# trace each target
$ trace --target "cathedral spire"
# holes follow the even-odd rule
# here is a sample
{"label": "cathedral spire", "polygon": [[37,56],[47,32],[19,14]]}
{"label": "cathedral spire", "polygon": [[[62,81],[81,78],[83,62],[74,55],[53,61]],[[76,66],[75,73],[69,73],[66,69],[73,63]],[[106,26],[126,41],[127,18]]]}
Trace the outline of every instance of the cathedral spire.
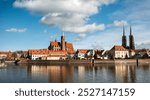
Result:
{"label": "cathedral spire", "polygon": [[123,27],[123,31],[122,42],[122,46],[126,48],[127,46],[126,40],[125,31],[124,24]]}
{"label": "cathedral spire", "polygon": [[132,28],[130,24],[130,35],[132,35]]}
{"label": "cathedral spire", "polygon": [[65,44],[65,39],[64,32],[62,32],[61,41],[61,50],[64,50],[62,51],[66,50],[65,47],[66,49]]}
{"label": "cathedral spire", "polygon": [[125,29],[123,24],[123,36],[125,36]]}
{"label": "cathedral spire", "polygon": [[129,48],[133,50],[135,50],[135,49],[134,36],[133,35],[131,26],[130,24],[130,29],[129,42]]}

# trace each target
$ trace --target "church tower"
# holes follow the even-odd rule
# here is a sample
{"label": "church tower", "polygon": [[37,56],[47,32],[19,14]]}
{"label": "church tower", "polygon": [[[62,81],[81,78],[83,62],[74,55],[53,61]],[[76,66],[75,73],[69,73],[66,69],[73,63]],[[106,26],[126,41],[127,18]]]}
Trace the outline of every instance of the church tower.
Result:
{"label": "church tower", "polygon": [[126,38],[125,33],[125,29],[123,25],[123,31],[122,42],[122,46],[126,48],[127,46]]}
{"label": "church tower", "polygon": [[65,40],[64,31],[61,37],[61,50],[65,51]]}
{"label": "church tower", "polygon": [[134,37],[132,33],[132,29],[130,24],[130,29],[129,42],[129,49],[135,50]]}

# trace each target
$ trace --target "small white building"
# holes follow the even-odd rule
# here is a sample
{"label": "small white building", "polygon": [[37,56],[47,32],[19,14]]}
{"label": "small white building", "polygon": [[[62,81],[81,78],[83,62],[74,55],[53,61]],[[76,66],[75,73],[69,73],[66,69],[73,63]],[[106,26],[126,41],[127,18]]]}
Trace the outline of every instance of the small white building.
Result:
{"label": "small white building", "polygon": [[49,51],[49,53],[47,57],[47,60],[65,60],[67,57],[67,51]]}
{"label": "small white building", "polygon": [[109,50],[104,50],[102,53],[101,59],[109,59]]}
{"label": "small white building", "polygon": [[129,50],[127,49],[122,46],[116,46],[116,45],[110,50],[111,58],[115,59],[116,58],[128,58],[129,56]]}
{"label": "small white building", "polygon": [[46,60],[44,58],[48,57],[47,56],[46,54],[33,54],[31,57],[32,60],[39,60],[37,59]]}
{"label": "small white building", "polygon": [[133,58],[134,57],[136,53],[135,50],[129,50],[129,58]]}
{"label": "small white building", "polygon": [[96,51],[95,59],[109,59],[109,50],[96,50],[95,53]]}
{"label": "small white building", "polygon": [[[29,56],[31,57],[31,61],[32,60],[42,59],[42,61],[44,57],[45,58],[48,56],[49,52],[49,50],[45,49],[42,49],[38,50],[29,50]],[[44,60],[45,60],[45,59],[44,58]]]}
{"label": "small white building", "polygon": [[94,59],[95,51],[96,50],[91,50],[93,49],[89,50],[88,50],[86,54],[86,58],[89,59]]}
{"label": "small white building", "polygon": [[86,55],[88,51],[87,49],[78,49],[76,53],[76,58],[79,59],[86,59]]}
{"label": "small white building", "polygon": [[57,60],[66,59],[67,57],[67,51],[61,51],[63,50],[58,51],[43,49],[39,49],[41,50],[29,50],[29,55],[31,58],[31,60]]}
{"label": "small white building", "polygon": [[135,52],[135,57],[137,57],[139,55],[140,58],[149,58],[150,56],[150,50],[148,49],[136,49]]}

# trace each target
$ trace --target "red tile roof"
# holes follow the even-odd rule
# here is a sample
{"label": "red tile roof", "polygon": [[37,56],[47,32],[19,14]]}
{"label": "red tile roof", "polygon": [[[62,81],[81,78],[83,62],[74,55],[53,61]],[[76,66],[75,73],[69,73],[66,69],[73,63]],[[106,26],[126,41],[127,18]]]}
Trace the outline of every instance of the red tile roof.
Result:
{"label": "red tile roof", "polygon": [[0,54],[4,54],[9,55],[7,54],[12,54],[12,52],[2,52],[4,51],[0,52]]}
{"label": "red tile roof", "polygon": [[73,44],[71,43],[66,43],[66,49],[69,54],[71,54],[75,53],[73,46]]}
{"label": "red tile roof", "polygon": [[74,54],[76,52],[74,51],[70,51],[72,50],[66,52],[69,54]]}
{"label": "red tile roof", "polygon": [[39,55],[37,54],[46,55],[67,55],[67,51],[57,51],[51,50],[43,49],[41,50],[29,50],[29,54],[30,54]]}
{"label": "red tile roof", "polygon": [[52,41],[50,45],[53,46],[59,46],[60,42]]}
{"label": "red tile roof", "polygon": [[73,50],[74,49],[72,43],[66,43],[66,48],[69,48]]}
{"label": "red tile roof", "polygon": [[121,51],[127,51],[127,49],[122,46],[116,45],[110,50]]}
{"label": "red tile roof", "polygon": [[29,54],[49,54],[49,50],[45,49],[42,49],[38,50],[29,50]]}
{"label": "red tile roof", "polygon": [[80,53],[84,53],[84,54],[88,52],[88,50],[86,49],[78,49],[77,52]]}
{"label": "red tile roof", "polygon": [[49,55],[58,56],[63,55],[67,55],[67,52],[65,51],[54,51],[50,50],[49,53]]}

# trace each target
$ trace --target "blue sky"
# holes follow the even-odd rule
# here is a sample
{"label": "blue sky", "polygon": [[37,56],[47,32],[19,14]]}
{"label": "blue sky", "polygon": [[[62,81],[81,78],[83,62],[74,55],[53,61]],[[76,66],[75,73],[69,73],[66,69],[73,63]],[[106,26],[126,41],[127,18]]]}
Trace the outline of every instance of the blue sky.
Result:
{"label": "blue sky", "polygon": [[136,48],[150,48],[150,27],[149,29],[150,21],[150,10],[149,3],[150,5],[150,0],[26,0],[0,0],[0,51],[7,51],[9,50],[14,51],[18,50],[39,49],[48,48],[50,41],[56,40],[60,41],[60,37],[62,34],[62,32],[65,32],[66,41],[70,42],[74,44],[75,49],[81,48],[92,49],[111,49],[115,45],[121,45],[122,27],[125,24],[127,39],[129,34],[129,28],[130,24],[132,25],[133,33],[135,37]]}

